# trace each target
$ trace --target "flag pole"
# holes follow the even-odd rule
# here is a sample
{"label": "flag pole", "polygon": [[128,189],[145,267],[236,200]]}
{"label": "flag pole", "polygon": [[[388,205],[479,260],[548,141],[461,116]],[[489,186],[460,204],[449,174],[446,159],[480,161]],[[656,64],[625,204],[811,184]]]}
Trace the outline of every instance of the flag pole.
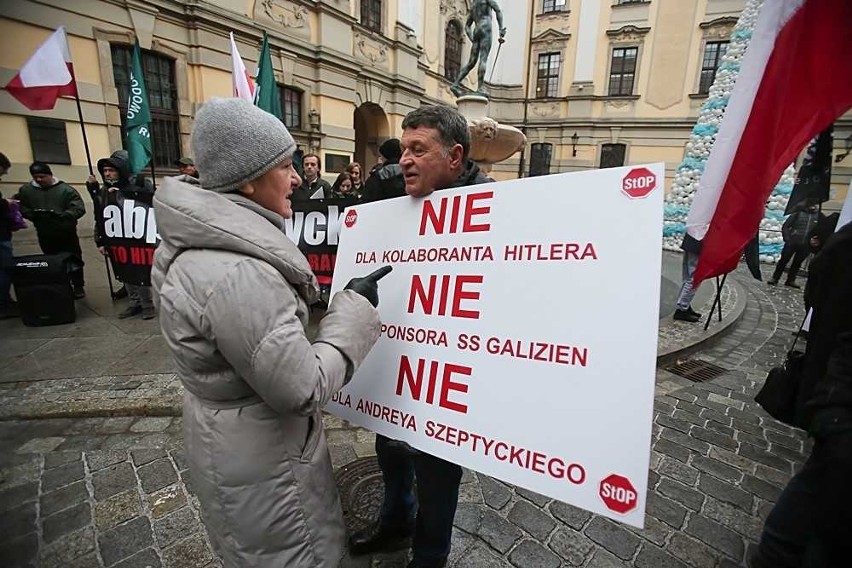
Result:
{"label": "flag pole", "polygon": [[[156,192],[156,173],[155,166],[156,150],[156,146],[154,140],[153,132],[151,132],[151,147],[152,153],[150,165],[151,171],[152,184]],[[151,124],[151,128],[153,131],[153,121]],[[150,109],[150,103],[149,106]]]}
{"label": "flag pole", "polygon": [[71,76],[74,83],[74,94],[78,116],[81,129],[85,152],[90,175],[94,175],[94,171],[91,158],[86,130],[82,112],[82,108],[75,76],[72,68]]}
{"label": "flag pole", "polygon": [[[82,108],[76,81],[76,77],[72,68],[72,79],[74,82],[74,93],[76,105],[84,146],[90,176],[94,176],[94,171],[91,158],[86,130],[82,112]],[[108,258],[104,255],[104,260],[110,293],[111,299],[116,300]],[[96,195],[91,195],[93,201],[93,205],[96,209],[98,205]],[[96,224],[98,215],[96,213]]]}

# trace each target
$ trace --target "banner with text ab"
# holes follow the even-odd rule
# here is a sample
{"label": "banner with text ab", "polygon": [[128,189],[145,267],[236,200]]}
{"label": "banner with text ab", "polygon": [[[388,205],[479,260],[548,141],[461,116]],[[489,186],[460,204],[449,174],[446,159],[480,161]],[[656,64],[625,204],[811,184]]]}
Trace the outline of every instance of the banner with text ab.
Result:
{"label": "banner with text ab", "polygon": [[143,201],[137,201],[130,199],[123,199],[116,203],[105,205],[103,212],[103,225],[104,245],[108,252],[116,279],[124,283],[147,286],[151,285],[150,276],[154,253],[159,240],[154,209],[152,205]]}
{"label": "banner with text ab", "polygon": [[389,263],[395,269],[379,283],[382,336],[350,382],[326,408],[337,416],[466,467],[637,527],[643,527],[651,437],[659,306],[664,169],[662,163],[530,178],[436,192],[426,199],[403,198],[351,207],[343,217],[332,293],[349,281]]}

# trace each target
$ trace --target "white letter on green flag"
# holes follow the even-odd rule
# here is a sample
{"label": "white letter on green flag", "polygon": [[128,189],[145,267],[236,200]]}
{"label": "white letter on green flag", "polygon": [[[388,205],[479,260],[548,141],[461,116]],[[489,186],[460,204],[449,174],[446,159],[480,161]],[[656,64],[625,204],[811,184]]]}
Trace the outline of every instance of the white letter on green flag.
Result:
{"label": "white letter on green flag", "polygon": [[131,173],[135,175],[148,165],[152,157],[152,145],[150,127],[151,117],[141,64],[141,57],[138,41],[133,46],[132,53],[126,121],[127,148],[129,155]]}

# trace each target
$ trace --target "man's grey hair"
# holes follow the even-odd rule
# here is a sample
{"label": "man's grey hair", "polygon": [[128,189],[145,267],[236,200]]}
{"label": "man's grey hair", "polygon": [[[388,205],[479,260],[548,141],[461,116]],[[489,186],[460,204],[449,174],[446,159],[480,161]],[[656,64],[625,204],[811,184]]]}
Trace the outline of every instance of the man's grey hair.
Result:
{"label": "man's grey hair", "polygon": [[431,105],[421,107],[407,114],[402,124],[402,129],[415,128],[422,126],[437,129],[442,144],[449,150],[454,144],[461,144],[463,151],[462,159],[467,160],[470,148],[470,136],[467,122],[463,116],[454,108],[442,105]]}

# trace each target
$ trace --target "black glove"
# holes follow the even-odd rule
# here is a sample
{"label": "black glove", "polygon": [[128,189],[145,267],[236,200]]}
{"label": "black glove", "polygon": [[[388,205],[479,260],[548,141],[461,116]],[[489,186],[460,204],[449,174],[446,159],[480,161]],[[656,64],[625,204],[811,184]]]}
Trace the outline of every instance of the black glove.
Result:
{"label": "black glove", "polygon": [[354,278],[343,288],[347,290],[352,290],[366,298],[376,308],[378,304],[378,288],[377,284],[379,280],[392,271],[392,267],[388,265],[378,269],[365,277],[358,278]]}

